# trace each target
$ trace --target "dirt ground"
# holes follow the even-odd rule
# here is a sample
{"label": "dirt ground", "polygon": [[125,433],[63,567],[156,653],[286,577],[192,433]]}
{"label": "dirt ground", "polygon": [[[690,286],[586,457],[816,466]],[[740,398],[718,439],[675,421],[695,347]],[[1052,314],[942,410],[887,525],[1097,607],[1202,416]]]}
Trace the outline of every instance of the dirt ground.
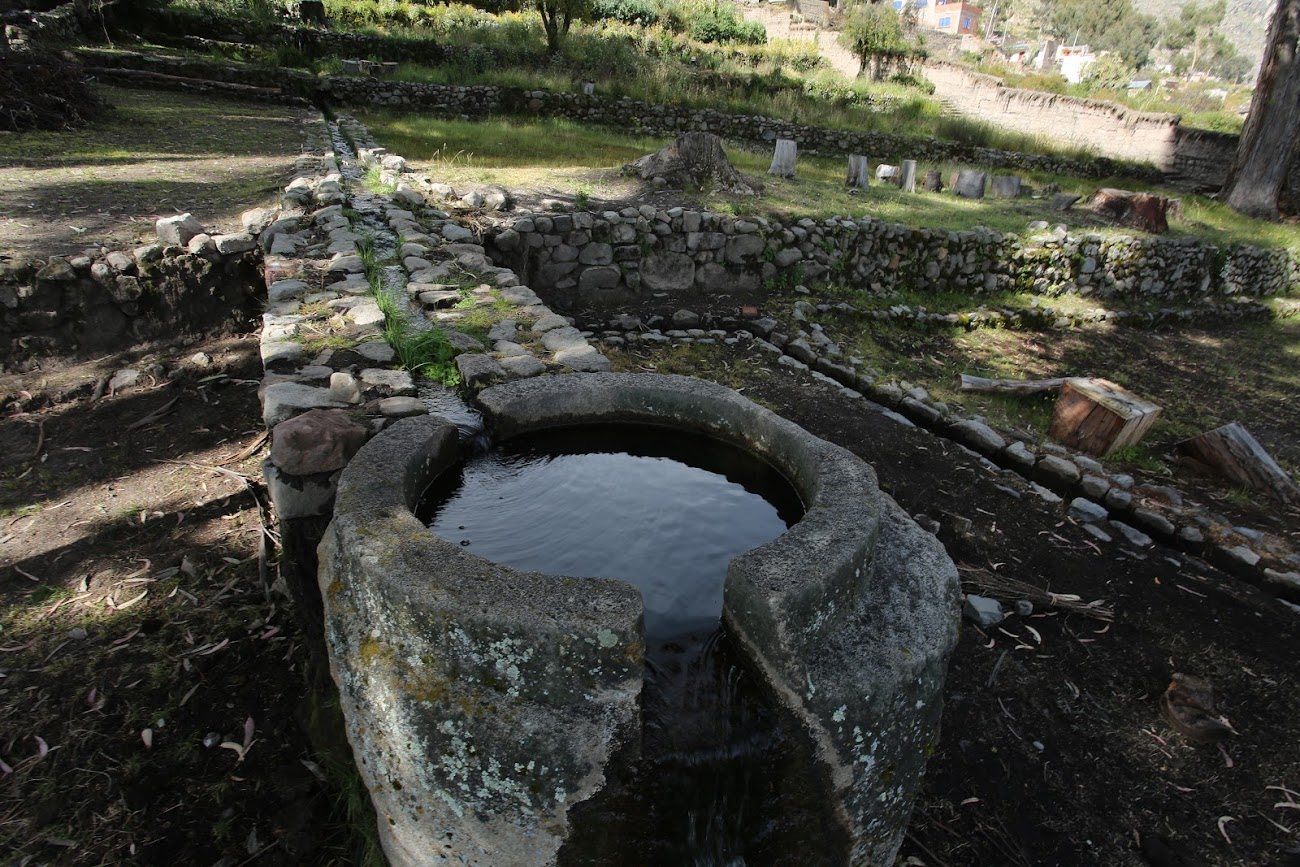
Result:
{"label": "dirt ground", "polygon": [[133,246],[152,233],[156,218],[190,210],[209,228],[236,232],[240,212],[271,200],[288,177],[304,139],[302,125],[308,113],[301,109],[241,103],[194,95],[100,87],[108,106],[99,122],[89,129],[22,135],[0,135],[0,252],[25,254],[38,258],[69,254],[95,245]]}
{"label": "dirt ground", "polygon": [[[35,863],[361,863],[361,845],[348,823],[346,759],[313,747],[305,731],[322,712],[307,698],[305,651],[275,580],[275,546],[262,557],[258,451],[232,461],[258,440],[255,340],[237,338],[30,374],[24,382],[5,381],[0,436],[0,598],[0,719],[4,720],[0,757],[11,770],[0,785],[0,841]],[[1007,475],[990,471],[951,443],[867,411],[823,384],[766,362],[758,351],[697,347],[640,355],[613,353],[619,367],[693,373],[722,381],[873,463],[884,489],[911,513],[932,516],[964,577],[977,581],[987,571],[1113,607],[1114,624],[1043,610],[986,634],[967,625],[951,664],[941,749],[931,761],[904,853],[927,865],[1299,864],[1300,830],[1284,789],[1300,790],[1300,701],[1295,660],[1300,618],[1266,595],[1183,554],[1157,548],[1141,552],[1098,543]],[[1209,678],[1238,734],[1220,751],[1189,744],[1159,716],[1157,700],[1175,670]],[[128,363],[157,377],[134,390],[91,401],[95,382]],[[1165,839],[1202,861],[1142,860],[1134,834]],[[972,520],[969,535],[953,536],[952,514]]]}
{"label": "dirt ground", "polygon": [[[25,375],[0,378],[0,843],[16,864],[373,864],[373,821],[336,733],[328,698],[309,688],[308,655],[277,580],[276,526],[266,511],[259,466],[266,453],[255,391],[261,370],[254,335],[139,350],[89,361],[55,360]],[[949,673],[941,748],[931,761],[902,856],[911,867],[1031,865],[1300,865],[1300,691],[1297,687],[1300,617],[1269,596],[1184,554],[1159,547],[1138,551],[1096,541],[1015,478],[989,469],[954,444],[889,420],[806,375],[772,364],[757,349],[690,347],[611,355],[620,369],[684,373],[721,381],[873,463],[883,488],[911,513],[933,518],[971,590],[999,575],[1108,606],[1114,623],[1043,609],[984,633],[966,624]],[[44,255],[87,245],[59,228],[74,213],[103,219],[84,235],[110,239],[171,200],[150,195],[117,211],[107,210],[114,182],[94,184],[106,197],[69,199],[59,186],[71,176],[0,167],[0,211],[39,193],[41,225],[0,228],[0,251],[27,244]],[[1163,720],[1157,701],[1175,671],[1207,677],[1238,734],[1220,750],[1190,744]],[[1281,442],[1294,416],[1294,390],[1244,377],[1239,385],[1268,409],[1268,436]],[[271,144],[243,176],[267,189],[297,152],[298,130],[286,115],[283,147]],[[1167,380],[1191,347],[1167,344],[1146,360],[1136,342],[1114,349]],[[96,385],[126,366],[143,372],[137,385],[95,399]],[[1234,325],[1200,331],[1225,364],[1233,360]],[[1097,343],[1041,347],[1043,361],[1101,351]],[[960,349],[919,343],[893,345],[897,354],[937,357]],[[1218,506],[1248,522],[1260,519],[1258,506],[1228,498]],[[1279,512],[1274,531],[1300,538],[1296,516]],[[257,202],[232,196],[211,210],[232,214]],[[1233,392],[1208,386],[1200,398],[1223,408]],[[954,516],[971,520],[970,532],[957,535]]]}

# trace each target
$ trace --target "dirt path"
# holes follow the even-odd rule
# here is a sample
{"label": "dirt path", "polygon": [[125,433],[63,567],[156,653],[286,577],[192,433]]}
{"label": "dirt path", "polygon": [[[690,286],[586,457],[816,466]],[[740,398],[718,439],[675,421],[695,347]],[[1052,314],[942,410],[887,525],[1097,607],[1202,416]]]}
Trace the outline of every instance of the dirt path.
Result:
{"label": "dirt path", "polygon": [[239,103],[209,97],[103,87],[100,91],[111,107],[91,129],[0,138],[0,252],[44,258],[100,245],[128,247],[151,235],[156,218],[190,210],[210,228],[235,231],[240,211],[272,200],[289,175],[304,139],[302,109]]}

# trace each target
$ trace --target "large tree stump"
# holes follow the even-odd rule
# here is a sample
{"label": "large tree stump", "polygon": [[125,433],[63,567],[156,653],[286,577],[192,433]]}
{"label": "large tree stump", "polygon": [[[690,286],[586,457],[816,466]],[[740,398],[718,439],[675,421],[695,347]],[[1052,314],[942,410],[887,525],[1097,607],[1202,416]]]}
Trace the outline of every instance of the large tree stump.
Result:
{"label": "large tree stump", "polygon": [[867,188],[869,184],[870,174],[868,160],[866,156],[853,154],[848,156],[848,169],[846,181],[846,186],[853,188]]}
{"label": "large tree stump", "polygon": [[787,139],[778,139],[775,144],[774,155],[768,174],[785,178],[794,178],[796,174],[797,150],[797,145],[795,141]]}
{"label": "large tree stump", "polygon": [[942,173],[938,170],[930,170],[926,173],[923,185],[924,191],[933,193],[942,191],[944,187],[942,179]]}
{"label": "large tree stump", "polygon": [[1116,221],[1121,225],[1155,234],[1162,234],[1168,231],[1167,215],[1171,201],[1162,196],[1149,193],[1139,193],[1111,188],[1103,188],[1096,191],[1089,200],[1089,204],[1095,212],[1102,216]]}
{"label": "large tree stump", "polygon": [[764,187],[761,182],[736,170],[726,155],[719,136],[704,132],[687,132],[655,153],[643,157],[624,167],[624,171],[645,180],[661,179],[670,188],[682,189],[694,185],[707,192],[718,191],[742,195],[758,195]]}
{"label": "large tree stump", "polygon": [[1153,424],[1163,408],[1134,395],[1113,382],[1096,378],[1069,378],[1061,387],[1049,435],[1052,439],[1091,455],[1105,457],[1121,447],[1138,443]]}
{"label": "large tree stump", "polygon": [[1208,470],[1256,490],[1261,491],[1286,504],[1300,505],[1300,487],[1276,462],[1241,424],[1233,422],[1179,443],[1179,449]]}

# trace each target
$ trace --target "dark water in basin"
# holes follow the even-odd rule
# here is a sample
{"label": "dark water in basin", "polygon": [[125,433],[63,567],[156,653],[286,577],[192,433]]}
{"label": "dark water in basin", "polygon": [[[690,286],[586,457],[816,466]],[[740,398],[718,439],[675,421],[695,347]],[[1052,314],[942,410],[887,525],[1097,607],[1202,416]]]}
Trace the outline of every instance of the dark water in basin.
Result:
{"label": "dark water in basin", "polygon": [[646,607],[647,655],[641,759],[632,767],[615,770],[604,790],[570,812],[572,834],[558,857],[563,867],[762,867],[766,865],[830,865],[847,863],[847,838],[833,819],[807,738],[768,698],[721,628],[722,588],[729,559],[777,537],[802,517],[803,505],[781,474],[750,454],[706,437],[650,427],[593,426],[550,431],[503,443],[437,479],[426,492],[416,514],[439,535],[488,560],[559,575],[615,577],[640,587]]}
{"label": "dark water in basin", "polygon": [[439,537],[465,545],[469,552],[494,562],[555,575],[617,578],[631,582],[643,591],[647,636],[651,641],[704,630],[706,634],[717,625],[722,606],[722,584],[730,558],[774,539],[802,516],[802,504],[783,477],[766,463],[734,447],[703,436],[641,426],[591,426],[550,431],[506,442],[436,480],[425,495],[419,515]]}

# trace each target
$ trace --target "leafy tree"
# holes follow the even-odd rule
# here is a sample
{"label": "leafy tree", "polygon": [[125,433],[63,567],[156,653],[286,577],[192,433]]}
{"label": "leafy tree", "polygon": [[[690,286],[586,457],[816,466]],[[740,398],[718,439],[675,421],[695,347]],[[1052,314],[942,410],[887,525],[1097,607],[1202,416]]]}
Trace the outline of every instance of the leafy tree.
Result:
{"label": "leafy tree", "polygon": [[1181,52],[1182,56],[1191,55],[1185,60],[1187,71],[1196,72],[1201,59],[1208,53],[1213,56],[1217,48],[1221,50],[1223,44],[1227,44],[1227,39],[1216,31],[1226,15],[1226,0],[1213,0],[1203,3],[1193,0],[1182,7],[1178,14],[1165,22],[1161,34],[1162,41],[1167,48]]}
{"label": "leafy tree", "polygon": [[559,54],[562,37],[568,34],[573,21],[586,17],[591,11],[591,0],[534,0],[534,4],[541,16],[547,39],[548,52],[553,55]]}
{"label": "leafy tree", "polygon": [[1135,70],[1126,63],[1120,55],[1113,53],[1106,53],[1088,66],[1083,78],[1083,82],[1091,94],[1102,90],[1123,91],[1133,78]]}
{"label": "leafy tree", "polygon": [[1240,137],[1238,150],[1220,196],[1231,208],[1251,216],[1274,218],[1278,213],[1278,203],[1300,135],[1300,0],[1279,0],[1268,30],[1263,57],[1249,113]]}
{"label": "leafy tree", "polygon": [[874,65],[872,78],[879,80],[883,74],[883,64],[886,59],[907,54],[909,49],[903,25],[898,12],[884,2],[856,2],[846,8],[838,43],[858,56],[860,65],[858,75],[864,75],[870,63]]}
{"label": "leafy tree", "polygon": [[1058,0],[1050,8],[1048,19],[1051,31],[1060,38],[1087,44],[1094,50],[1118,52],[1133,69],[1145,67],[1160,27],[1154,17],[1138,13],[1130,0]]}

